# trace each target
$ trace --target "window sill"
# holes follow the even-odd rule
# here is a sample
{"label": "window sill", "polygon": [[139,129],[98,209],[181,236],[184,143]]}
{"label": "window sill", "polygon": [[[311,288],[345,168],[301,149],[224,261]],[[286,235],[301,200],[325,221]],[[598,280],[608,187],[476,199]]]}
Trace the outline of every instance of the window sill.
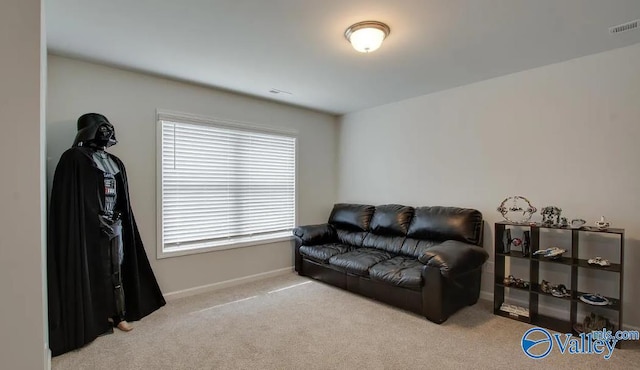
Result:
{"label": "window sill", "polygon": [[225,244],[205,247],[177,248],[166,250],[158,250],[157,259],[162,259],[182,256],[205,253],[227,250],[250,247],[281,242],[291,241],[294,237],[291,235],[287,236],[280,236],[254,240],[230,242]]}

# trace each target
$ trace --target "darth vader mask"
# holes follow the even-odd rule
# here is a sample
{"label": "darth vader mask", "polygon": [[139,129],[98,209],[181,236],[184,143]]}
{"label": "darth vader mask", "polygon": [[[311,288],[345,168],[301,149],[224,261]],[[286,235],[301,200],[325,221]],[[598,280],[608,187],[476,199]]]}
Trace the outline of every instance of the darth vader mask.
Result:
{"label": "darth vader mask", "polygon": [[114,126],[110,123],[106,117],[97,113],[87,113],[78,118],[77,125],[78,132],[74,142],[74,146],[87,146],[100,147],[100,148],[113,146],[117,143]]}

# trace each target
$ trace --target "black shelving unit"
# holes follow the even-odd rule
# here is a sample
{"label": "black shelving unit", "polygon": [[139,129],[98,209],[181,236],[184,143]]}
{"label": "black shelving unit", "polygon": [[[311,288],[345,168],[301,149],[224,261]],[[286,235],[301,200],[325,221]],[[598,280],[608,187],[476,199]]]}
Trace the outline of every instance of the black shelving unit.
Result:
{"label": "black shelving unit", "polygon": [[[506,222],[499,222],[495,224],[494,245],[495,258],[494,269],[494,314],[560,332],[578,334],[574,329],[574,325],[578,320],[577,315],[579,305],[604,308],[611,311],[611,315],[605,315],[615,320],[616,330],[623,328],[623,309],[624,237],[624,229],[614,228],[603,230],[592,228],[573,229],[569,228],[543,226],[536,224],[518,224]],[[580,296],[585,293],[578,290],[578,275],[579,269],[590,269],[617,274],[619,281],[619,290],[618,297],[606,297],[611,304],[604,306],[592,306],[580,300]],[[580,235],[586,232],[613,234],[620,236],[618,244],[620,260],[605,267],[589,264],[587,259],[578,259],[579,253]],[[543,264],[557,264],[570,266],[570,297],[557,297],[541,291],[539,275]],[[540,249],[540,232],[546,229],[562,230],[571,233],[571,256],[552,259],[533,255],[534,252]],[[503,237],[506,229],[511,227],[526,228],[530,229],[530,254],[526,255],[519,251],[503,252]],[[509,259],[518,259],[527,261],[529,270],[529,287],[525,288],[504,285],[506,264]],[[517,315],[503,311],[499,308],[505,302],[506,288],[528,293],[528,304],[529,316]],[[539,300],[541,296],[567,302],[569,303],[569,320],[558,319],[538,313]]]}

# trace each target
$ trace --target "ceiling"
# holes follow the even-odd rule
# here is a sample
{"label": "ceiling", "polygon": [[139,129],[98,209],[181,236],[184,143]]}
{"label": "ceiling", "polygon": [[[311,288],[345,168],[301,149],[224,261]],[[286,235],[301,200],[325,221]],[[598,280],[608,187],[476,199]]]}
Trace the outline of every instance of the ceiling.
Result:
{"label": "ceiling", "polygon": [[[46,0],[47,41],[50,52],[178,79],[336,114],[342,114],[434,92],[498,76],[633,44],[640,42],[640,29],[610,36],[608,27],[640,18],[640,0],[303,0]],[[361,20],[378,20],[390,25],[391,33],[379,50],[370,54],[357,53],[342,35],[348,26]],[[270,94],[272,88],[292,93]]]}

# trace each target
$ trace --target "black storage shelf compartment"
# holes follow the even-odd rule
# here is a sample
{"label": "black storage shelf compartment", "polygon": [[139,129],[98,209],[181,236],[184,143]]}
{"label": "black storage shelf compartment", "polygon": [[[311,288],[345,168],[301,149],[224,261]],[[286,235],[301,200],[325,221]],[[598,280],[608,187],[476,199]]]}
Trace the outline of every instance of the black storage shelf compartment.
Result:
{"label": "black storage shelf compartment", "polygon": [[[581,308],[590,307],[597,309],[602,308],[611,312],[616,330],[623,328],[623,309],[624,229],[612,228],[601,230],[590,228],[575,229],[556,227],[548,227],[535,224],[515,224],[507,222],[495,222],[494,265],[494,314],[500,316],[561,332],[578,334],[574,328],[576,323],[582,322],[577,318],[579,303]],[[592,305],[581,300],[581,295],[592,292],[583,292],[578,290],[578,275],[579,269],[599,270],[617,274],[619,287],[618,298],[604,297],[609,301],[608,305]],[[613,263],[609,266],[590,265],[587,259],[577,258],[579,250],[580,238],[581,233],[601,233],[618,235],[619,239],[617,243],[620,258],[619,263]],[[570,257],[562,257],[555,259],[549,259],[532,253],[540,249],[540,232],[545,229],[564,230],[571,233],[571,242]],[[544,268],[544,264],[555,264],[569,266],[569,279],[570,283],[567,287],[569,297],[556,297],[549,293],[543,292],[540,288],[540,270]],[[520,251],[503,252],[503,235],[507,227],[513,227],[529,229],[531,234],[530,255],[525,255]],[[528,261],[529,288],[519,288],[511,285],[506,286],[502,280],[506,275],[507,262],[512,258]],[[507,288],[527,293],[529,316],[511,314],[500,309],[502,305],[509,296]],[[560,319],[538,313],[539,307],[539,297],[547,297],[561,301],[567,302],[569,320]],[[621,341],[618,341],[617,347],[621,347]]]}

